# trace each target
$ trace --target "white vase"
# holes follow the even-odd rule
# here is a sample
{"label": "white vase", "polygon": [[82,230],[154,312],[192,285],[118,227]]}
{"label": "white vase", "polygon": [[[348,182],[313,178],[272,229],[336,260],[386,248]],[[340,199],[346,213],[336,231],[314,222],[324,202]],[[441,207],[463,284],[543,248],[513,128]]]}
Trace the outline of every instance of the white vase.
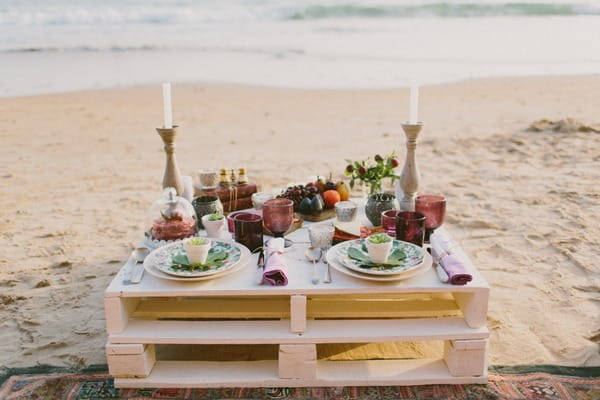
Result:
{"label": "white vase", "polygon": [[209,219],[210,215],[206,215],[201,218],[203,226],[207,233],[207,237],[220,238],[226,221],[224,217],[219,220],[212,221]]}
{"label": "white vase", "polygon": [[211,242],[209,239],[206,244],[196,245],[190,243],[190,239],[183,241],[184,248],[189,261],[192,264],[205,264],[209,251],[211,247]]}
{"label": "white vase", "polygon": [[375,263],[385,263],[388,258],[393,245],[393,241],[391,240],[387,242],[383,243],[373,243],[367,238],[365,242],[368,252],[370,259]]}

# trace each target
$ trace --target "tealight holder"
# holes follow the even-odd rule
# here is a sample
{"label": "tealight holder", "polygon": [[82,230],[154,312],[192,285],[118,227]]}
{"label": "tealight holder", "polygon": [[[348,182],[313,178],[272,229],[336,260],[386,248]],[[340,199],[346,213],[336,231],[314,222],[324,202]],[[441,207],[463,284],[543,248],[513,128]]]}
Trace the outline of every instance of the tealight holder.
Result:
{"label": "tealight holder", "polygon": [[415,199],[419,184],[420,179],[420,175],[416,160],[417,138],[423,126],[423,122],[418,122],[416,123],[403,123],[401,126],[405,133],[407,139],[406,144],[407,151],[404,165],[400,177],[399,182],[404,196],[400,200],[400,210],[405,211],[415,211]]}

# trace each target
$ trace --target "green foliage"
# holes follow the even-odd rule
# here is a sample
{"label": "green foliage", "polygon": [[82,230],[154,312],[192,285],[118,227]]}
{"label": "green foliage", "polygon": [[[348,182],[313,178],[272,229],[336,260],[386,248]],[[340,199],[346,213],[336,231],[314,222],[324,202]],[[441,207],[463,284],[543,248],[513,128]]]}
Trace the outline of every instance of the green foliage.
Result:
{"label": "green foliage", "polygon": [[196,246],[204,245],[208,243],[208,240],[205,239],[200,237],[196,237],[194,238],[188,239],[188,243],[191,245]]}
{"label": "green foliage", "polygon": [[186,254],[181,254],[175,255],[172,259],[172,268],[176,270],[187,270],[193,272],[197,270],[204,271],[212,269],[223,266],[224,260],[228,257],[228,253],[226,251],[219,249],[214,249],[214,248],[209,251],[207,259],[204,264],[191,264]]}
{"label": "green foliage", "polygon": [[209,221],[217,221],[222,219],[225,217],[222,214],[218,213],[212,213],[214,214],[210,214],[208,218]]}
{"label": "green foliage", "polygon": [[369,241],[375,244],[378,244],[387,243],[393,240],[392,239],[391,237],[384,233],[381,233],[377,234],[373,234],[369,236]]}
{"label": "green foliage", "polygon": [[361,184],[369,187],[369,194],[377,193],[382,191],[382,181],[387,178],[390,178],[392,183],[400,177],[394,173],[394,169],[398,164],[395,153],[393,152],[384,158],[377,154],[373,159],[369,158],[360,161],[346,160],[348,164],[344,172],[350,179],[349,185],[352,190],[357,180]]}

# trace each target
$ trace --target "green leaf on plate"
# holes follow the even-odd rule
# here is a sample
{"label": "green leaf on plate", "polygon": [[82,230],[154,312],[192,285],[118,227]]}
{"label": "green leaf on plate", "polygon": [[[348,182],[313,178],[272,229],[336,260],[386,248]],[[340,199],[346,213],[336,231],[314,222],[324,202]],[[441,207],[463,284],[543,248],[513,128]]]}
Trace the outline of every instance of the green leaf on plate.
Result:
{"label": "green leaf on plate", "polygon": [[206,271],[216,267],[222,267],[224,264],[224,260],[228,257],[228,253],[221,249],[217,249],[211,248],[208,254],[206,262],[203,264],[191,264],[186,254],[180,254],[173,256],[172,261],[172,268],[178,270],[185,270],[193,272],[197,271]]}
{"label": "green leaf on plate", "polygon": [[370,263],[371,261],[369,256],[364,252],[356,246],[349,246],[347,252],[349,257],[356,260],[360,262],[365,262]]}
{"label": "green leaf on plate", "polygon": [[353,259],[362,263],[365,265],[369,265],[373,267],[382,265],[393,266],[397,266],[401,265],[406,257],[403,251],[398,248],[393,250],[390,254],[386,263],[380,264],[374,263],[366,252],[360,249],[356,246],[350,246],[348,249],[348,256]]}
{"label": "green leaf on plate", "polygon": [[405,252],[400,248],[395,248],[391,251],[386,263],[373,263],[366,251],[366,247],[364,245],[359,248],[359,246],[349,246],[347,252],[349,257],[361,263],[359,268],[372,269],[370,268],[387,269],[392,269],[397,267],[403,265],[406,258]]}

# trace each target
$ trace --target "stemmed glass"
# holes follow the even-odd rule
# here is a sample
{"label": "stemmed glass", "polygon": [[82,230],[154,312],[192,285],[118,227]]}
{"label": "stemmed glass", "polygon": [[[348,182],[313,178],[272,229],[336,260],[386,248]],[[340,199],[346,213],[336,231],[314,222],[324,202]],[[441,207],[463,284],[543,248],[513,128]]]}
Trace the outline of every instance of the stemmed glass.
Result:
{"label": "stemmed glass", "polygon": [[[263,219],[264,227],[275,237],[284,237],[284,234],[289,230],[293,223],[293,204],[294,206],[293,200],[282,198],[268,200],[264,203],[262,208],[263,214]],[[285,239],[285,247],[289,247],[293,244],[289,239]]]}
{"label": "stemmed glass", "polygon": [[426,216],[425,223],[425,242],[429,242],[429,238],[433,231],[442,225],[444,220],[446,207],[446,198],[442,195],[420,195],[416,197],[415,204],[415,211],[421,213]]}

